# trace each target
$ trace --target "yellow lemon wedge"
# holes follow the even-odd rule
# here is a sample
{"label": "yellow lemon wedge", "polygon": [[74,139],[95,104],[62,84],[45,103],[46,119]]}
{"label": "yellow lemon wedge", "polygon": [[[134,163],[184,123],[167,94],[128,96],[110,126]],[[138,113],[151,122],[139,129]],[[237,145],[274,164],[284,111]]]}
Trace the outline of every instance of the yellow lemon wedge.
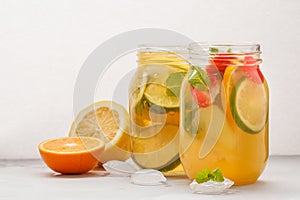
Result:
{"label": "yellow lemon wedge", "polygon": [[123,106],[112,101],[100,101],[90,105],[82,110],[77,116],[74,121],[70,129],[69,134],[70,138],[75,136],[80,137],[93,137],[101,139],[105,142],[105,149],[99,158],[99,162],[104,163],[110,160],[119,160],[123,161],[128,159],[131,154],[131,145],[129,131],[129,116],[127,110]]}

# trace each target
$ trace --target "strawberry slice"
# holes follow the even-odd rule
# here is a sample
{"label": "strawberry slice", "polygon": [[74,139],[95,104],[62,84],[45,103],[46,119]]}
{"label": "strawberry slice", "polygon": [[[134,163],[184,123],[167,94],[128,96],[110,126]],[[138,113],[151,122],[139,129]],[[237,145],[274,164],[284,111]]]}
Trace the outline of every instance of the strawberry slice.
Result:
{"label": "strawberry slice", "polygon": [[214,67],[216,66],[210,65],[206,67],[206,72],[208,77],[209,77],[212,88],[213,87],[219,83],[220,81],[221,83],[222,77],[222,76],[219,71],[218,68]]}
{"label": "strawberry slice", "polygon": [[[254,57],[250,56],[246,56],[244,60],[244,65],[243,70],[247,77],[254,82],[260,84],[264,82],[264,77],[259,68],[259,65],[254,65],[258,62],[257,61]],[[249,66],[249,65],[253,65],[254,66]]]}
{"label": "strawberry slice", "polygon": [[236,60],[237,58],[233,56],[229,56],[228,54],[215,54],[217,55],[212,58],[212,63],[216,66],[219,72],[223,76],[224,73],[227,66],[232,65],[232,60]]}
{"label": "strawberry slice", "polygon": [[194,98],[199,106],[204,108],[209,106],[210,104],[211,106],[211,102],[209,90],[203,91],[197,89],[192,86],[191,87],[191,91]]}

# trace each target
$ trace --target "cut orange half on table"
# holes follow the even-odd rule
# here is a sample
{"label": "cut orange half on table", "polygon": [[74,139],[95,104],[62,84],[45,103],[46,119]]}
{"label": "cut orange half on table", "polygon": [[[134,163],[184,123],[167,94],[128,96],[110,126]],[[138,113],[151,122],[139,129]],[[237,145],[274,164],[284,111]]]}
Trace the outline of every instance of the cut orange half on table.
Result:
{"label": "cut orange half on table", "polygon": [[56,172],[64,174],[78,174],[87,172],[93,169],[97,165],[98,161],[98,157],[103,153],[104,149],[104,142],[98,138],[84,137],[67,137],[61,138],[48,140],[41,143],[38,147],[40,153],[42,158],[49,168]]}
{"label": "cut orange half on table", "polygon": [[85,136],[99,138],[105,142],[105,149],[103,153],[99,158],[99,162],[104,163],[110,160],[119,160],[123,161],[128,159],[130,157],[131,147],[130,137],[128,133],[129,127],[129,118],[128,113],[123,106],[112,101],[100,101],[89,106],[81,111],[77,116],[72,125],[70,129],[69,136],[79,136],[77,137]]}

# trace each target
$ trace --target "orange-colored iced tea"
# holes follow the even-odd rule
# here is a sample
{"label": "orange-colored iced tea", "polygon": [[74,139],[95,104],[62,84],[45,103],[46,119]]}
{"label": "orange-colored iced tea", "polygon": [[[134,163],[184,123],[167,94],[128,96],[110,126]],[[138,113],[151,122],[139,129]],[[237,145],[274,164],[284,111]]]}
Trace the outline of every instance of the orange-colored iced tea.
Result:
{"label": "orange-colored iced tea", "polygon": [[138,68],[131,82],[130,87],[129,100],[130,120],[132,136],[132,158],[141,168],[150,168],[159,170],[168,176],[184,175],[184,171],[180,161],[179,152],[179,94],[182,81],[189,67],[188,63],[174,52],[154,50],[152,49],[145,49],[139,52]]}
{"label": "orange-colored iced tea", "polygon": [[[187,175],[190,179],[194,179],[198,171],[205,169],[213,170],[217,167],[221,169],[224,176],[234,181],[236,185],[249,184],[256,181],[264,169],[268,156],[268,103],[269,96],[268,87],[265,79],[260,70],[259,46],[255,45],[245,46],[235,46],[217,45],[210,48],[209,58],[206,64],[192,65],[183,84],[181,96],[181,112],[180,147],[181,161]],[[248,48],[252,51],[246,52],[241,52],[241,48]],[[212,48],[217,49],[219,52],[212,52]]]}

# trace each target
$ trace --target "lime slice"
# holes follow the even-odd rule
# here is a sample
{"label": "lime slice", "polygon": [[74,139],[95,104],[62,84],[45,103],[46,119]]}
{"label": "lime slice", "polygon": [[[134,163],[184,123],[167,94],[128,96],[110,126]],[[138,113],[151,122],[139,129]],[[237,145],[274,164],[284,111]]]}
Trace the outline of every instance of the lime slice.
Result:
{"label": "lime slice", "polygon": [[245,77],[239,80],[236,85],[233,89],[230,98],[230,102],[231,106],[230,106],[233,117],[237,125],[243,130],[249,133],[257,133],[261,131],[265,126],[268,114],[268,91],[266,83],[259,84],[261,83],[256,83]]}
{"label": "lime slice", "polygon": [[159,170],[164,169],[165,171],[175,167],[180,164],[175,164],[179,157],[179,141],[178,126],[170,125],[166,125],[154,136],[146,139],[137,137],[138,138],[133,138],[133,149],[132,158],[140,167],[145,168],[150,168]]}
{"label": "lime slice", "polygon": [[149,103],[160,106],[166,108],[179,108],[179,99],[175,96],[168,96],[167,92],[167,88],[163,85],[159,84],[149,84],[146,88],[144,94]]}
{"label": "lime slice", "polygon": [[[133,159],[136,163],[139,166],[146,169],[151,168],[149,169],[154,169],[158,170],[162,172],[166,172],[170,171],[174,169],[179,165],[181,164],[180,158],[178,152],[172,159],[167,161],[168,162],[160,162],[162,163],[155,162],[149,163],[145,163],[145,165],[144,166],[141,162],[141,157],[139,155],[135,155],[134,154]],[[154,165],[154,164],[159,164],[158,165]]]}
{"label": "lime slice", "polygon": [[176,160],[172,162],[168,165],[160,169],[161,172],[168,172],[174,169],[180,165],[181,163],[181,161],[179,155],[175,157],[174,158],[178,157],[177,158]]}

